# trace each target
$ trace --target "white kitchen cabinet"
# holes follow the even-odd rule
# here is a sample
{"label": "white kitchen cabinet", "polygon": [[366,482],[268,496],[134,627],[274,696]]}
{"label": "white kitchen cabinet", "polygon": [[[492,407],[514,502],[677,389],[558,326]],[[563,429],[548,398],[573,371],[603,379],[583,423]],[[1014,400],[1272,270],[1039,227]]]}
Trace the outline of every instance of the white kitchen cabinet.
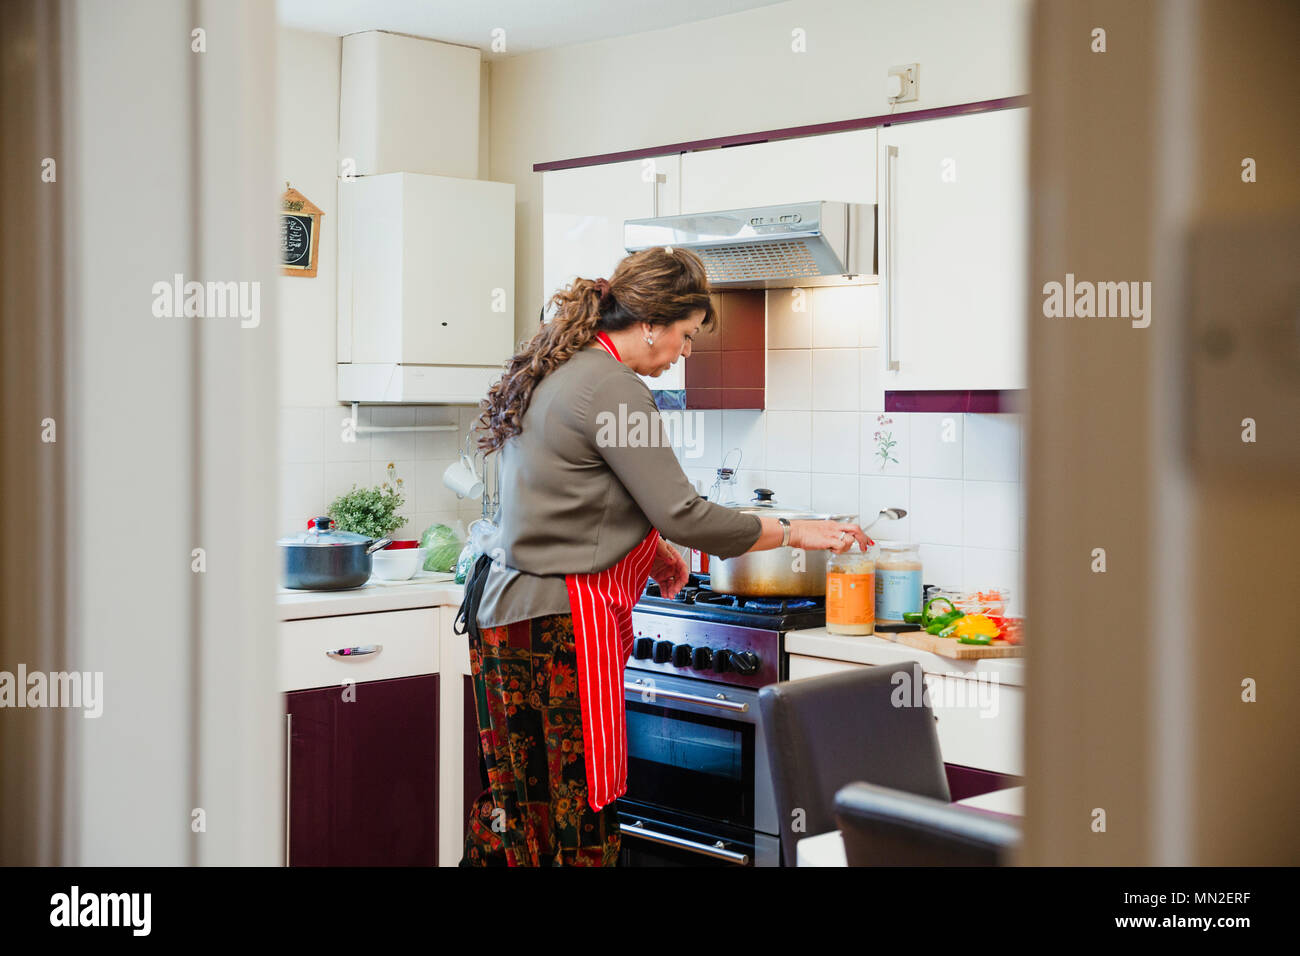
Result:
{"label": "white kitchen cabinet", "polygon": [[439,617],[435,607],[408,610],[286,621],[281,624],[279,642],[280,690],[289,691],[397,678],[439,672]]}
{"label": "white kitchen cabinet", "polygon": [[394,173],[340,181],[338,323],[339,400],[348,401],[401,402],[476,402],[513,351],[514,243],[514,186],[510,184],[407,173]]}
{"label": "white kitchen cabinet", "polygon": [[877,130],[869,129],[686,153],[681,158],[681,210],[682,214],[812,201],[875,203],[876,197]]}
{"label": "white kitchen cabinet", "polygon": [[[545,172],[543,176],[543,286],[532,310],[539,311],[552,294],[576,278],[608,278],[626,253],[624,245],[624,220],[676,214],[679,210],[680,156],[671,155],[652,158]],[[680,361],[657,379],[642,378],[653,389],[684,389],[684,361]]]}
{"label": "white kitchen cabinet", "polygon": [[1028,108],[1019,108],[884,127],[880,130],[878,171],[884,390],[996,390],[1026,387],[1025,350],[1027,314],[1027,182]]}

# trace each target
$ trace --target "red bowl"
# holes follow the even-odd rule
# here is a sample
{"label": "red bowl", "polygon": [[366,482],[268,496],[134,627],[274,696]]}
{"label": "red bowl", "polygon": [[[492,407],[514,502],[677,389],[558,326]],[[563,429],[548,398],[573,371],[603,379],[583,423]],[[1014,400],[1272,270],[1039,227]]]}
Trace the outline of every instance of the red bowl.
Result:
{"label": "red bowl", "polygon": [[419,546],[418,539],[402,539],[393,541],[382,550],[390,550],[413,549]]}

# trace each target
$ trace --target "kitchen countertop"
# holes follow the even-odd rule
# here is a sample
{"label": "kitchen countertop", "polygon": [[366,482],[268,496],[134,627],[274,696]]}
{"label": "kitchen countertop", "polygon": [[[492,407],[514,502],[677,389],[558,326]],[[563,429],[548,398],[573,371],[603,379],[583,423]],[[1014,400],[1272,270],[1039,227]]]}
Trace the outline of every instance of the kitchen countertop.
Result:
{"label": "kitchen countertop", "polygon": [[787,653],[869,665],[885,665],[917,661],[925,673],[996,681],[1002,685],[1024,686],[1024,658],[991,658],[975,660],[956,660],[894,642],[879,634],[859,636],[831,634],[823,627],[786,632],[785,647]]}
{"label": "kitchen countertop", "polygon": [[464,586],[454,583],[454,574],[421,572],[408,581],[396,582],[379,581],[374,578],[360,588],[336,591],[309,591],[278,588],[276,597],[280,620],[291,620],[451,605],[459,606],[463,598]]}

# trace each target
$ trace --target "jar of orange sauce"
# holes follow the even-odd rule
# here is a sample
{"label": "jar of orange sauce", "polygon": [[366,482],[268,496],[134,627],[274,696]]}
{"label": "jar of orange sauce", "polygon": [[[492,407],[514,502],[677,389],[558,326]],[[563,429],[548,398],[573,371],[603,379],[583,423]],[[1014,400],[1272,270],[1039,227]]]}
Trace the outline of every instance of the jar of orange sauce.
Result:
{"label": "jar of orange sauce", "polygon": [[848,551],[838,554],[829,554],[827,561],[826,597],[826,628],[829,633],[851,635],[869,635],[874,633],[875,617],[875,563],[873,554],[861,552],[856,541]]}

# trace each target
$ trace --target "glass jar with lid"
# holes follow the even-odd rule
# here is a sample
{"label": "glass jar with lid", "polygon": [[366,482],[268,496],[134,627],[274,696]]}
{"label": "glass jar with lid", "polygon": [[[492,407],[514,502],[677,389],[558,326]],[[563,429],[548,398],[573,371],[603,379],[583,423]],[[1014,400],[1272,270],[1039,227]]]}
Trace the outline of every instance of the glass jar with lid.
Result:
{"label": "glass jar with lid", "polygon": [[826,628],[829,633],[852,635],[871,635],[875,628],[875,563],[873,553],[861,551],[855,541],[848,551],[828,554],[826,566]]}
{"label": "glass jar with lid", "polygon": [[876,620],[881,623],[903,624],[903,614],[907,612],[919,612],[922,608],[922,564],[917,545],[909,542],[889,541],[877,541],[877,551],[875,565],[875,596]]}

